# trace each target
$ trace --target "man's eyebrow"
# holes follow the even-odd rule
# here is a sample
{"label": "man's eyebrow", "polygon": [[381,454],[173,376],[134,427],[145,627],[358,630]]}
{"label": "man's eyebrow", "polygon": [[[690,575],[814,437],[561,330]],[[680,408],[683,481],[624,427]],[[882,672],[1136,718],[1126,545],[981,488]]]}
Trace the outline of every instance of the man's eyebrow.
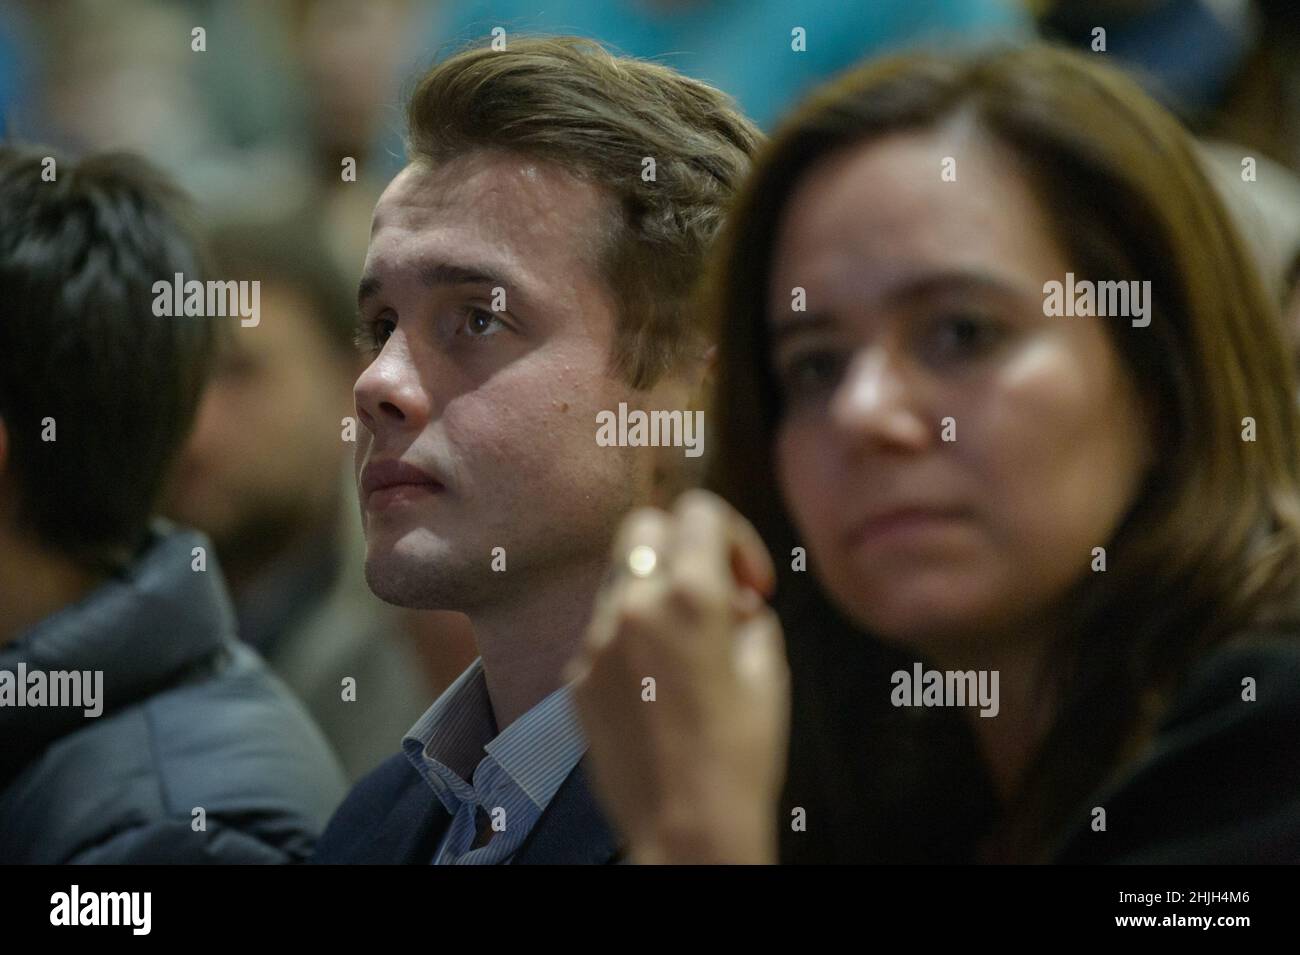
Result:
{"label": "man's eyebrow", "polygon": [[[484,285],[504,288],[510,293],[519,286],[506,276],[492,271],[488,267],[466,266],[440,262],[422,266],[418,272],[421,283],[430,288],[439,286],[456,285]],[[382,281],[375,275],[365,275],[359,282],[357,300],[359,306],[382,290]]]}
{"label": "man's eyebrow", "polygon": [[430,287],[442,285],[460,285],[467,284],[500,286],[505,287],[511,285],[505,278],[482,267],[468,267],[445,263],[435,263],[421,268],[418,274],[422,283]]}

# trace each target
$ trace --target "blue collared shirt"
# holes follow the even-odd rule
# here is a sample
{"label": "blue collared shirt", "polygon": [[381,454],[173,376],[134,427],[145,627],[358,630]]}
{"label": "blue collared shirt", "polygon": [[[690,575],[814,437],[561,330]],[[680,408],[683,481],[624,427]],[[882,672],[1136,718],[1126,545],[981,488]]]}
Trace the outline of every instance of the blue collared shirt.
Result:
{"label": "blue collared shirt", "polygon": [[[435,864],[501,864],[511,860],[559,788],[588,748],[573,706],[571,686],[556,689],[498,734],[480,658],[475,661],[418,720],[401,742],[405,754],[453,818],[431,861]],[[492,821],[492,836],[483,847],[473,848],[481,813]]]}

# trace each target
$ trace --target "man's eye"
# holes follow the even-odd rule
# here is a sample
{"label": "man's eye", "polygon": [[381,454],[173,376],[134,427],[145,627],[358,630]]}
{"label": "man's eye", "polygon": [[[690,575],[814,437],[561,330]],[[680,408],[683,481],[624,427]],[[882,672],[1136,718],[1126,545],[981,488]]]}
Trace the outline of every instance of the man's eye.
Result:
{"label": "man's eye", "polygon": [[497,333],[505,327],[504,323],[495,313],[476,307],[469,307],[464,310],[465,319],[461,327],[467,336],[479,338],[486,337]]}
{"label": "man's eye", "polygon": [[397,324],[389,318],[370,321],[364,319],[357,331],[354,341],[357,347],[364,353],[374,355],[381,351]]}

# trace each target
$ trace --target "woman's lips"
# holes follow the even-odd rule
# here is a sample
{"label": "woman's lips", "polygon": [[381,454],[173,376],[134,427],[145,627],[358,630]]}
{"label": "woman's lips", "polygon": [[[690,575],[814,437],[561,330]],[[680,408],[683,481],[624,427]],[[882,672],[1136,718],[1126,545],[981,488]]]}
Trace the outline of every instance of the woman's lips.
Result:
{"label": "woman's lips", "polygon": [[851,548],[869,545],[874,546],[884,544],[896,545],[912,541],[929,534],[949,528],[960,519],[960,513],[950,510],[923,508],[903,508],[888,512],[862,522],[849,534],[848,543]]}

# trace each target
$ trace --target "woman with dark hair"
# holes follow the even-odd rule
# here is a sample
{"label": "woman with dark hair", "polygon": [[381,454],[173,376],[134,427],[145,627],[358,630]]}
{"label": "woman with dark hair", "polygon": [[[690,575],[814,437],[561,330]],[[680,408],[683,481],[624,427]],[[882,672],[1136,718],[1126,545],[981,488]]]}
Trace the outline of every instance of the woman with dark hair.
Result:
{"label": "woman with dark hair", "polygon": [[710,489],[684,495],[673,513],[640,510],[625,521],[575,676],[598,790],[641,861],[1300,861],[1300,458],[1292,371],[1279,318],[1183,129],[1125,77],[1085,56],[1039,46],[969,58],[910,56],[872,63],[819,90],[781,126],[761,156],[720,241],[708,301],[719,323]]}

